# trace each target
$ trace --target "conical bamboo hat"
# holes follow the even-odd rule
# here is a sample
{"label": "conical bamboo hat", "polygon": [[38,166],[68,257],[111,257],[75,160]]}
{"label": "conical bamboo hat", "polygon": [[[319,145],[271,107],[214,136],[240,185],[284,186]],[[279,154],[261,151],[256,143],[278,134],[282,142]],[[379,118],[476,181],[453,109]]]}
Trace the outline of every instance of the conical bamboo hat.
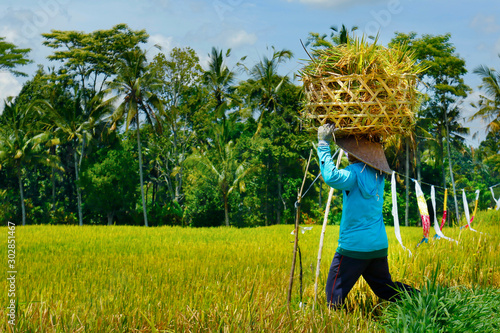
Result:
{"label": "conical bamboo hat", "polygon": [[345,151],[351,154],[359,160],[372,167],[378,170],[386,173],[390,175],[392,171],[388,163],[381,143],[373,142],[361,136],[346,136],[348,137],[335,138],[336,144]]}

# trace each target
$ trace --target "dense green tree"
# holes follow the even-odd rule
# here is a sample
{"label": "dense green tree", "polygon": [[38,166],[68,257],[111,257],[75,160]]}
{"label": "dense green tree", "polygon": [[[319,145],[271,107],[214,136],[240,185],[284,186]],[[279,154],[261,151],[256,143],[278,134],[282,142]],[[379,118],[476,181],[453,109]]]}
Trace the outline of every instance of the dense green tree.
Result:
{"label": "dense green tree", "polygon": [[133,31],[125,24],[119,24],[107,30],[97,30],[89,33],[77,31],[69,31],[53,30],[49,33],[41,34],[46,39],[42,44],[55,50],[53,54],[48,56],[49,60],[63,62],[61,75],[68,75],[74,78],[82,93],[82,102],[93,99],[92,96],[105,89],[105,82],[112,76],[116,74],[117,69],[116,67],[122,54],[136,48],[139,44],[147,42],[149,36],[145,30]]}
{"label": "dense green tree", "polygon": [[135,207],[137,192],[138,175],[131,150],[124,147],[119,142],[112,148],[106,146],[96,152],[96,158],[92,165],[87,166],[82,174],[82,187],[86,192],[85,201],[90,210],[95,213],[100,214],[107,219],[107,224],[111,225],[115,216],[118,212],[132,211]]}
{"label": "dense green tree", "polygon": [[242,83],[240,89],[247,94],[248,103],[253,106],[254,110],[259,112],[258,125],[256,132],[256,136],[259,133],[263,125],[263,120],[266,113],[269,114],[277,110],[280,104],[279,95],[279,91],[283,84],[290,82],[288,76],[280,76],[278,72],[279,65],[293,57],[293,53],[287,49],[277,50],[272,46],[272,58],[265,56],[248,71],[250,78]]}
{"label": "dense green tree", "polygon": [[27,54],[32,50],[30,49],[23,49],[19,48],[14,44],[5,41],[5,37],[0,37],[0,70],[6,70],[17,76],[27,76],[26,74],[15,69],[18,66],[23,66],[28,64],[32,61],[27,58]]}
{"label": "dense green tree", "polygon": [[49,154],[46,145],[48,142],[48,134],[39,130],[32,121],[37,118],[37,113],[35,109],[35,102],[25,106],[14,103],[10,98],[6,103],[2,114],[0,118],[0,167],[7,166],[14,169],[18,179],[20,197],[22,214],[22,225],[26,225],[26,215],[23,180],[23,173],[26,166],[40,164],[57,165],[57,158]]}
{"label": "dense green tree", "polygon": [[211,116],[210,120],[218,122],[225,122],[227,117],[227,112],[240,103],[238,96],[234,92],[235,72],[227,66],[225,59],[230,56],[231,51],[229,48],[224,55],[223,51],[213,47],[209,56],[208,69],[203,74],[203,82],[208,90],[209,96],[209,103],[206,110]]}
{"label": "dense green tree", "polygon": [[117,75],[115,79],[109,83],[109,86],[121,96],[123,97],[123,101],[117,108],[112,116],[113,124],[111,129],[116,129],[118,123],[122,118],[126,117],[126,130],[129,129],[130,124],[134,123],[136,127],[140,181],[142,204],[144,219],[144,225],[148,227],[146,200],[144,190],[144,185],[143,164],[140,131],[140,114],[143,114],[147,122],[155,126],[161,131],[161,123],[158,122],[158,118],[155,109],[161,114],[163,109],[161,102],[154,92],[162,83],[157,77],[153,67],[148,63],[145,51],[136,48],[135,50],[126,52],[118,59],[117,70]]}
{"label": "dense green tree", "polygon": [[[450,136],[453,128],[449,125],[455,123],[459,113],[457,107],[461,98],[465,98],[470,89],[464,82],[463,77],[466,73],[465,61],[455,52],[455,48],[451,42],[451,34],[434,36],[425,33],[419,39],[414,31],[408,34],[398,32],[388,45],[407,45],[414,54],[417,61],[427,69],[418,75],[424,86],[428,97],[422,104],[420,117],[429,119],[433,126],[432,132],[436,143],[440,150],[445,144],[447,152],[450,178],[452,183],[456,217],[459,217],[456,197],[452,158],[450,143]],[[447,186],[443,162],[443,182],[445,189]],[[444,161],[444,153],[438,151],[439,161]],[[467,129],[455,127],[455,132],[465,132]],[[418,122],[417,127],[422,126]]]}
{"label": "dense green tree", "polygon": [[[44,70],[42,66],[40,66],[32,79],[24,83],[20,92],[16,99],[16,103],[23,105],[28,105],[36,101],[45,101],[50,99],[54,99],[55,96],[60,96],[60,90],[51,85],[49,77]],[[56,210],[56,180],[58,172],[56,167],[52,167],[50,179],[52,186],[52,211]],[[50,121],[41,115],[38,123],[43,130],[50,132],[54,130],[54,126],[44,126]],[[59,144],[58,139],[52,135],[53,144],[50,148],[50,154],[62,157],[56,153]],[[64,164],[60,165],[68,172],[71,172]],[[38,109],[42,111],[44,109]]]}
{"label": "dense green tree", "polygon": [[[67,120],[64,132],[68,133],[68,128],[72,127],[75,134],[79,131],[79,135],[71,136],[75,161],[76,186],[78,201],[79,224],[83,225],[83,219],[80,188],[78,184],[78,177],[82,160],[85,155],[85,148],[88,142],[92,138],[91,129],[88,125],[92,123],[96,105],[103,101],[103,96],[107,93],[105,84],[108,79],[116,74],[119,57],[125,52],[132,50],[142,43],[147,42],[149,35],[143,30],[137,31],[131,30],[126,24],[119,24],[108,30],[99,30],[89,33],[77,31],[69,31],[53,30],[49,33],[42,34],[45,40],[42,44],[55,50],[53,54],[48,56],[49,60],[62,62],[62,66],[57,72],[53,71],[53,82],[62,83],[66,91],[70,90],[74,104],[72,108],[63,108],[57,111],[59,118]],[[64,111],[70,114],[63,115]],[[72,85],[72,89],[67,85]],[[86,135],[81,135],[84,131]]]}
{"label": "dense green tree", "polygon": [[228,132],[229,120],[221,124],[214,124],[212,128],[211,138],[213,138],[210,145],[203,149],[195,149],[188,162],[202,171],[203,180],[215,187],[220,194],[224,205],[224,219],[226,227],[230,225],[229,216],[229,197],[234,190],[245,191],[245,177],[256,168],[240,157],[233,141],[227,139]]}
{"label": "dense green tree", "polygon": [[[245,68],[238,63],[230,69],[230,52],[212,48],[206,70],[201,69],[198,56],[191,48],[175,48],[168,54],[159,53],[150,64],[139,46],[149,38],[145,30],[135,31],[120,23],[111,29],[91,32],[55,31],[44,35],[44,44],[54,50],[49,59],[59,62],[61,66],[38,71],[0,117],[0,201],[2,218],[27,220],[31,222],[56,221],[60,223],[74,223],[74,213],[78,206],[80,225],[84,219],[90,223],[120,223],[154,225],[187,223],[192,226],[252,226],[294,222],[294,206],[314,134],[301,129],[302,89],[287,75],[280,74],[281,65],[292,58],[291,51],[271,49],[271,53]],[[455,52],[449,37],[411,34],[396,34],[393,43],[406,43],[428,69],[420,77],[422,91],[426,93],[418,115],[417,151],[404,153],[414,142],[402,140],[386,146],[391,165],[398,171],[411,171],[411,162],[415,163],[417,178],[429,183],[451,182],[445,171],[447,154],[456,185],[471,196],[474,189],[480,189],[485,208],[490,202],[487,187],[500,182],[499,140],[496,134],[498,75],[494,69],[475,70],[483,80],[484,94],[481,98],[476,117],[489,116],[491,131],[478,149],[467,147],[462,139],[466,131],[460,123],[460,102],[468,90],[463,81],[464,63]],[[348,29],[343,25],[340,29],[333,27],[328,35],[310,34],[309,45],[314,49],[349,43],[356,28]],[[323,215],[317,198],[322,196],[318,181],[301,201],[303,217],[317,219]],[[313,161],[306,177],[308,186],[319,172],[319,166]],[[415,197],[410,192],[407,198],[409,212],[418,217]],[[341,215],[340,209],[332,209],[330,216],[334,221]],[[246,69],[245,78],[238,83],[238,68]],[[22,196],[22,205],[4,204]],[[10,70],[15,67],[2,67],[3,58],[0,51],[0,68]],[[139,159],[139,172],[132,169]],[[67,172],[55,173],[62,165]],[[117,98],[107,99],[111,90]],[[140,200],[137,184],[142,188]],[[389,202],[383,209],[390,212]]]}
{"label": "dense green tree", "polygon": [[500,131],[494,132],[489,132],[484,140],[480,144],[477,150],[477,154],[478,158],[487,168],[488,176],[484,179],[489,186],[495,185],[500,183]]}
{"label": "dense green tree", "polygon": [[297,115],[299,110],[298,101],[300,100],[298,92],[288,76],[279,74],[279,66],[286,61],[291,59],[293,55],[291,51],[285,49],[277,50],[272,46],[272,57],[265,56],[248,70],[249,78],[238,85],[238,91],[242,96],[247,107],[251,108],[253,116],[257,118],[257,127],[254,133],[253,138],[258,149],[256,153],[261,158],[258,164],[267,166],[260,172],[268,178],[263,185],[265,196],[261,198],[265,213],[266,225],[271,215],[276,215],[276,223],[281,223],[282,214],[286,207],[286,203],[283,197],[283,173],[286,169],[284,160],[290,147],[286,147],[283,140],[283,135],[290,134],[281,132],[290,130],[290,114]]}
{"label": "dense green tree", "polygon": [[487,126],[487,131],[496,132],[500,131],[500,74],[493,68],[489,68],[484,65],[477,67],[474,71],[474,73],[480,76],[482,81],[480,88],[485,91],[485,95],[481,95],[477,106],[479,109],[471,118],[471,120],[478,118],[481,118],[490,122]]}
{"label": "dense green tree", "polygon": [[170,198],[179,203],[183,196],[182,186],[183,172],[183,163],[193,142],[195,136],[193,127],[190,120],[200,107],[199,87],[201,83],[203,71],[199,63],[199,59],[194,50],[190,48],[174,48],[170,53],[168,58],[162,53],[158,54],[153,61],[152,65],[157,76],[164,84],[157,87],[156,94],[163,100],[165,112],[160,116],[160,120],[163,125],[163,134],[151,142],[150,149],[156,149],[156,160],[155,167],[159,173],[157,178],[165,180],[170,194]]}
{"label": "dense green tree", "polygon": [[[46,122],[46,128],[53,130],[54,139],[58,143],[71,143],[73,148],[73,156],[78,208],[79,225],[83,226],[82,197],[79,178],[82,162],[84,156],[83,152],[85,143],[90,141],[93,137],[94,128],[107,117],[111,115],[113,109],[112,105],[114,98],[104,100],[105,90],[96,95],[87,103],[89,110],[89,114],[85,115],[78,100],[69,99],[69,103],[58,104],[56,100],[54,105],[46,101],[43,110],[45,117],[43,121]],[[78,146],[81,145],[80,156],[78,156]]]}

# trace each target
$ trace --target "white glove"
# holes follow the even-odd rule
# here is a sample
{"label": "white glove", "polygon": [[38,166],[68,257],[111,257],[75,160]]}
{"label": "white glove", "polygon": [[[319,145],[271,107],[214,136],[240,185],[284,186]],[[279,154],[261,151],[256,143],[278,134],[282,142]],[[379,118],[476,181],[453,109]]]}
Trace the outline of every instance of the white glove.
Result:
{"label": "white glove", "polygon": [[320,126],[318,129],[318,137],[319,145],[329,145],[332,139],[334,130],[335,128],[333,124],[327,124]]}

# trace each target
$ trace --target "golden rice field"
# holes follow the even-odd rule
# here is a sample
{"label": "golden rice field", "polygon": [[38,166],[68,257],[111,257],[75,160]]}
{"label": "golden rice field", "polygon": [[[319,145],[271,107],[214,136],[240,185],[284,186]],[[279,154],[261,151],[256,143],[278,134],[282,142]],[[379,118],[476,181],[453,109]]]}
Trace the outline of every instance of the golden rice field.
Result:
{"label": "golden rice field", "polygon": [[[317,225],[299,236],[303,273],[303,308],[299,307],[300,299],[299,264],[296,271],[291,311],[287,310],[287,293],[293,250],[293,225],[280,225],[249,229],[222,228],[200,229],[173,227],[150,228],[122,226],[36,226],[16,227],[16,293],[17,299],[16,332],[302,332],[375,332],[384,331],[378,318],[388,304],[377,299],[361,278],[351,293],[348,311],[329,311],[324,304],[323,288],[336,245],[338,226],[328,226],[321,270],[319,302],[313,312],[315,270],[321,226]],[[457,240],[458,244],[444,240],[434,240],[415,248],[422,236],[422,230],[416,227],[402,228],[403,243],[413,251],[411,258],[398,244],[392,227],[387,227],[390,242],[389,261],[393,278],[420,288],[437,270],[437,282],[443,286],[490,287],[500,290],[500,212],[481,212],[474,221],[474,226],[480,233],[458,228],[444,228],[444,234]],[[7,280],[2,278],[0,299],[3,305],[9,302]],[[9,332],[6,307],[1,307],[1,332]],[[0,253],[4,258],[4,271],[7,272],[7,242],[3,241]],[[8,229],[2,226],[3,240],[7,239]]]}

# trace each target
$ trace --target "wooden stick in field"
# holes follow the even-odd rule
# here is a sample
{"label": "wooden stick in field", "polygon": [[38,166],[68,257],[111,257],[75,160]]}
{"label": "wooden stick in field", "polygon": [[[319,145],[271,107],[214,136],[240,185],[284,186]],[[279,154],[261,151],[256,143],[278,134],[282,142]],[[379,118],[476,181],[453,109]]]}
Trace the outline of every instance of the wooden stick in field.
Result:
{"label": "wooden stick in field", "polygon": [[309,166],[312,155],[312,149],[311,149],[303,179],[302,185],[298,194],[296,207],[297,209],[294,232],[295,236],[292,265],[291,269],[287,300],[288,310],[290,310],[290,306],[292,289],[293,284],[294,272],[296,261],[296,257],[297,253],[299,228],[300,210],[300,204],[303,190],[306,179]]}
{"label": "wooden stick in field", "polygon": [[[315,283],[314,291],[314,295],[313,311],[317,301],[317,290],[320,271],[320,267],[324,237],[326,230],[326,226],[327,224],[331,201],[333,196],[334,189],[330,188],[327,204],[325,211],[324,219],[320,239],[318,255]],[[338,168],[343,154],[344,153],[342,149],[340,149],[336,164],[337,169]]]}

